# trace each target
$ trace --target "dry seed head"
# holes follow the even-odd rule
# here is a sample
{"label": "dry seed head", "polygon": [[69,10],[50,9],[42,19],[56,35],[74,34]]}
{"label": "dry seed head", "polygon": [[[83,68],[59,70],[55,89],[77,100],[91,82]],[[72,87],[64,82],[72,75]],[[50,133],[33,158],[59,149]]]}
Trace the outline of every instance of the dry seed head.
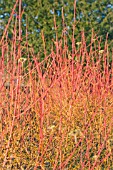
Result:
{"label": "dry seed head", "polygon": [[75,143],[77,143],[77,134],[72,132],[70,132],[69,135],[70,136],[74,137]]}
{"label": "dry seed head", "polygon": [[96,41],[96,39],[93,39],[93,41]]}
{"label": "dry seed head", "polygon": [[98,158],[97,154],[96,156],[95,154],[93,157],[94,160],[97,160]]}
{"label": "dry seed head", "polygon": [[53,125],[47,128],[50,130],[53,130],[55,127],[55,125]]}
{"label": "dry seed head", "polygon": [[77,129],[76,129],[72,132],[70,132],[70,134],[71,136],[76,134],[77,136],[84,137],[85,139],[85,137],[79,128]]}
{"label": "dry seed head", "polygon": [[23,63],[24,62],[28,59],[24,58],[21,57],[18,61]]}
{"label": "dry seed head", "polygon": [[99,54],[103,54],[104,50],[99,50]]}
{"label": "dry seed head", "polygon": [[69,53],[68,58],[69,60],[73,58],[72,57]]}
{"label": "dry seed head", "polygon": [[79,45],[77,46],[81,45],[81,42],[77,42],[76,45]]}

